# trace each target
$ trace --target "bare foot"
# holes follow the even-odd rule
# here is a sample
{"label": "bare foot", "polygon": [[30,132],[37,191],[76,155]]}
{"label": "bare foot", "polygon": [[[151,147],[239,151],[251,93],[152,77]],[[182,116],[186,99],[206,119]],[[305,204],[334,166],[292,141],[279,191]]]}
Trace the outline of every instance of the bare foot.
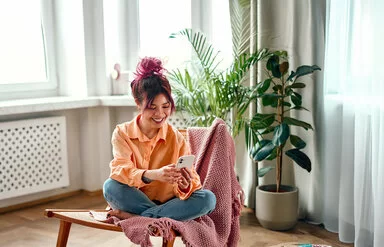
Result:
{"label": "bare foot", "polygon": [[127,219],[135,216],[135,215],[124,211],[118,210],[120,209],[116,209],[114,210],[110,210],[108,213],[108,217],[113,216],[114,216],[122,220],[125,219]]}

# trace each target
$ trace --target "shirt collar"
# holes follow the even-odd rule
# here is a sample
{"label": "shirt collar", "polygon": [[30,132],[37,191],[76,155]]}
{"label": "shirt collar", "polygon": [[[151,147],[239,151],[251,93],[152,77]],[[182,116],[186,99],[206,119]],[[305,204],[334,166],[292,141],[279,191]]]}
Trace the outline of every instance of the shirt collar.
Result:
{"label": "shirt collar", "polygon": [[[138,122],[141,116],[141,114],[140,114],[136,116],[136,118],[129,122],[128,125],[127,131],[128,135],[131,139],[137,139],[141,142],[152,141],[148,137],[143,134],[139,127]],[[160,140],[161,139],[165,141],[166,141],[167,130],[168,128],[168,124],[166,121],[166,123],[162,125],[162,126],[159,130],[157,135],[153,140],[156,142]]]}

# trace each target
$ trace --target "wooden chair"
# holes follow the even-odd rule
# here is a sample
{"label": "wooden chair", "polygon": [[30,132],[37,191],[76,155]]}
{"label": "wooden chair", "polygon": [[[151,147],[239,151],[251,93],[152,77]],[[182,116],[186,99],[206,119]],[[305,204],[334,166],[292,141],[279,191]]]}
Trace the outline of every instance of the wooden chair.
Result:
{"label": "wooden chair", "polygon": [[[56,218],[60,219],[60,226],[57,239],[56,247],[66,247],[72,223],[94,228],[113,231],[122,232],[122,228],[116,225],[102,222],[95,220],[90,214],[90,209],[79,209],[81,210],[73,209],[45,209],[45,216],[52,218]],[[168,241],[163,237],[163,247],[169,247],[174,245],[175,238]],[[96,211],[107,211],[103,210],[97,209]]]}
{"label": "wooden chair", "polygon": [[[231,154],[234,153],[234,145],[233,140],[228,131],[225,122],[221,120],[222,121],[215,121],[212,128],[191,128],[189,132],[181,131],[191,145],[191,152],[195,154],[199,152],[201,158],[219,150],[223,152],[227,151]],[[66,209],[46,209],[45,214],[48,217],[52,217],[60,219],[60,227],[57,240],[57,247],[66,246],[70,230],[71,224],[73,223],[104,230],[118,231],[122,232],[122,228],[113,224],[111,224],[100,222],[94,219],[90,214],[91,209],[76,210]],[[234,226],[239,226],[239,221],[237,225],[226,221],[218,220],[216,212],[215,225],[215,227],[223,227],[223,231],[226,233],[230,233],[225,241],[232,241],[238,238],[236,228],[233,234],[232,230]],[[227,174],[231,177],[225,177],[225,183],[231,186],[229,193],[242,189],[238,183],[232,185],[234,174],[233,163],[231,160],[234,156],[224,158],[226,161]],[[217,208],[219,213],[228,216],[233,215],[236,209],[236,203],[232,202],[231,204],[227,203],[228,207],[221,207]],[[179,237],[179,233],[171,229],[170,228],[172,238],[168,241],[164,236],[162,242],[162,246],[173,246],[176,238]],[[204,182],[207,177],[208,171],[207,167],[197,167],[197,171]],[[222,187],[218,187],[212,186],[213,192],[221,193]],[[209,165],[212,162],[205,162],[202,158],[201,164]],[[195,135],[202,138],[191,138],[190,134]],[[207,180],[212,187],[211,181],[214,181],[212,177]],[[219,197],[220,201],[225,201],[225,197]],[[221,138],[226,141],[221,142],[217,141]],[[218,143],[225,143],[226,145],[218,145]],[[105,210],[94,210],[97,211],[107,211]],[[231,143],[227,143],[230,138]],[[207,148],[210,144],[211,149]],[[212,133],[219,133],[214,135]],[[210,138],[214,136],[214,139]]]}

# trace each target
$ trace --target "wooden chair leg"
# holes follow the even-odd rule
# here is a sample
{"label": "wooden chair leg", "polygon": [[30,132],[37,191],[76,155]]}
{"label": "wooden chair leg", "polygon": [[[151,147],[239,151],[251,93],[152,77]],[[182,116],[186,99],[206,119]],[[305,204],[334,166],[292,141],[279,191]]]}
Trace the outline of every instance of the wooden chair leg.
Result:
{"label": "wooden chair leg", "polygon": [[70,222],[65,221],[61,220],[60,222],[60,226],[58,235],[57,242],[56,246],[59,247],[66,247],[68,239],[71,226],[72,223]]}
{"label": "wooden chair leg", "polygon": [[172,229],[170,229],[170,234],[171,232],[172,238],[169,240],[168,240],[164,238],[163,237],[163,242],[162,247],[173,247],[174,245],[174,241],[175,243],[177,233]]}
{"label": "wooden chair leg", "polygon": [[177,238],[173,238],[173,239],[168,241],[163,238],[163,243],[162,247],[173,247],[174,245],[175,239]]}

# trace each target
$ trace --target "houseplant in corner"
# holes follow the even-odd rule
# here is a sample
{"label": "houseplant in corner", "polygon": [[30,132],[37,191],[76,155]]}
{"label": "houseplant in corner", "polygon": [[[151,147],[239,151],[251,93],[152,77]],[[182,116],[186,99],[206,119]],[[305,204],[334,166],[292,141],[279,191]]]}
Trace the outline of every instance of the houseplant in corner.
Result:
{"label": "houseplant in corner", "polygon": [[170,71],[169,76],[172,87],[172,91],[175,96],[178,111],[186,113],[190,122],[190,126],[210,126],[215,118],[220,118],[226,121],[231,131],[232,136],[236,137],[243,128],[245,122],[243,117],[250,103],[256,100],[257,92],[255,86],[254,88],[243,85],[243,81],[248,75],[249,69],[259,61],[270,55],[270,52],[266,49],[262,49],[252,54],[243,53],[238,56],[235,56],[229,68],[223,70],[217,69],[220,62],[218,58],[219,52],[214,49],[203,33],[194,31],[191,29],[184,29],[171,35],[171,38],[182,37],[186,39],[193,49],[195,58],[189,61],[189,68],[177,69]]}
{"label": "houseplant in corner", "polygon": [[248,138],[247,144],[251,141],[256,144],[249,148],[249,154],[253,160],[259,162],[265,160],[275,160],[275,166],[266,166],[258,170],[258,176],[261,177],[267,173],[274,169],[276,174],[276,183],[267,185],[258,186],[256,190],[256,215],[261,225],[266,228],[274,230],[286,230],[291,228],[297,223],[298,203],[298,191],[296,187],[281,184],[281,180],[283,165],[283,154],[292,160],[298,165],[309,172],[311,171],[311,159],[301,150],[307,145],[299,136],[292,134],[291,129],[298,127],[306,130],[313,129],[310,124],[290,116],[293,111],[302,110],[308,110],[302,106],[302,96],[298,91],[306,86],[299,78],[311,74],[320,69],[317,65],[308,66],[304,65],[297,67],[295,71],[288,73],[289,69],[289,63],[287,60],[287,52],[283,51],[279,51],[270,56],[265,64],[266,72],[266,79],[257,85],[257,92],[263,106],[273,110],[268,113],[256,113],[251,120],[246,126],[246,135]]}

